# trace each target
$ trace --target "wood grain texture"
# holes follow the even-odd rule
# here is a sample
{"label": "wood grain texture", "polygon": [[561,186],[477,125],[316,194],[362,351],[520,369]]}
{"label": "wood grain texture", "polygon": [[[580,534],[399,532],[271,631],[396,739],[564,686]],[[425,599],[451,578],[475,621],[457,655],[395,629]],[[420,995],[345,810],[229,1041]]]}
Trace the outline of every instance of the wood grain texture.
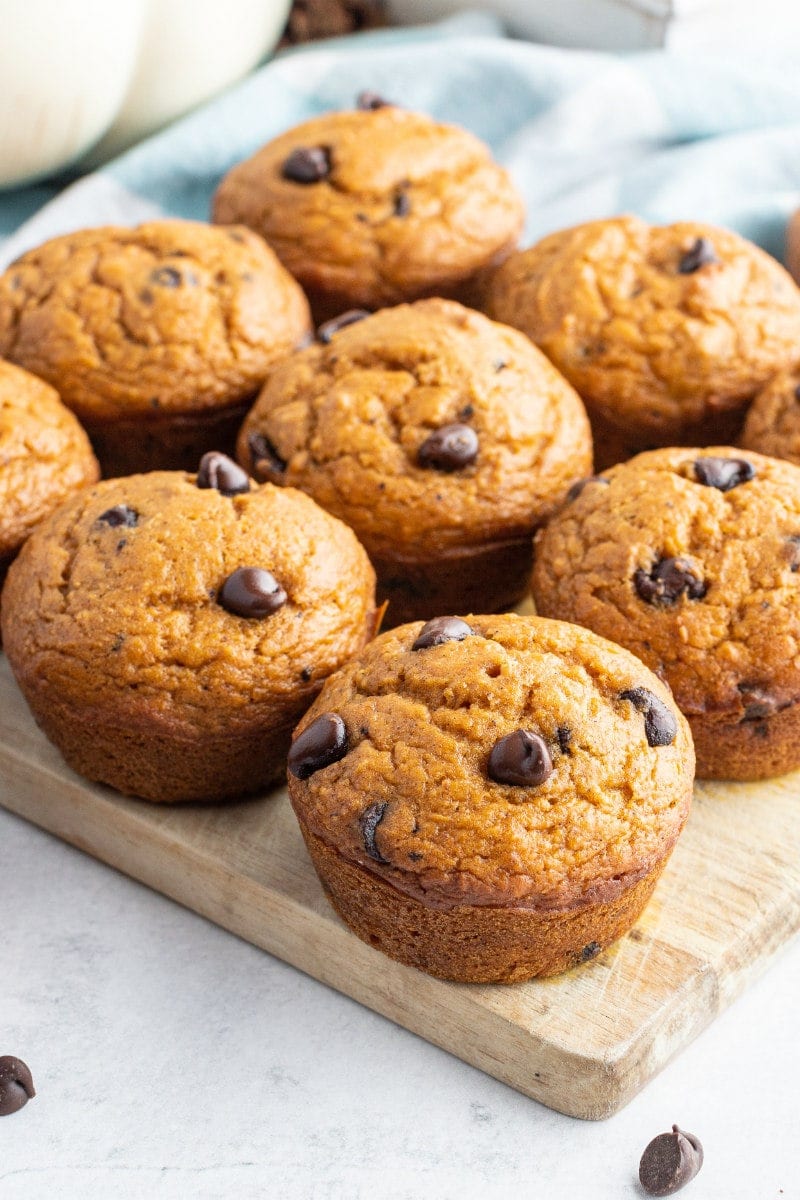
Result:
{"label": "wood grain texture", "polygon": [[763,784],[699,784],[689,824],[645,914],[633,932],[593,962],[551,980],[511,986],[447,984],[390,960],[352,936],[330,909],[310,864],[285,792],[224,806],[163,808],[127,799],[77,778],[34,725],[4,659],[0,659],[0,801],[4,806],[203,915],[552,1108],[581,1118],[600,1119],[618,1110],[758,974],[800,926],[800,772]]}

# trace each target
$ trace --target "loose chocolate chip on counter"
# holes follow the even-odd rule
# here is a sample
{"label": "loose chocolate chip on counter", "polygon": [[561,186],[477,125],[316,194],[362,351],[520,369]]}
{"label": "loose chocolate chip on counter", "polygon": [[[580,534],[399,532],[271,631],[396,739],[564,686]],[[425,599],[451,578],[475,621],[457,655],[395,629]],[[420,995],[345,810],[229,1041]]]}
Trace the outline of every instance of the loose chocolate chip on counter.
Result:
{"label": "loose chocolate chip on counter", "polygon": [[404,189],[399,189],[394,196],[393,208],[393,212],[396,217],[406,217],[411,210],[411,203],[409,195]]}
{"label": "loose chocolate chip on counter", "polygon": [[377,847],[375,839],[377,829],[384,817],[388,806],[388,802],[378,802],[367,807],[362,813],[359,819],[359,824],[362,834],[365,849],[370,858],[381,864],[388,864],[388,860],[382,855]]}
{"label": "loose chocolate chip on counter", "polygon": [[324,180],[330,175],[332,166],[331,162],[330,151],[327,147],[319,146],[312,147],[301,147],[294,150],[283,163],[282,176],[289,181],[301,184],[311,184]]}
{"label": "loose chocolate chip on counter", "polygon": [[10,1115],[22,1109],[27,1103],[36,1094],[30,1070],[23,1061],[13,1056],[0,1056],[0,1116]]}
{"label": "loose chocolate chip on counter", "polygon": [[690,564],[681,558],[670,557],[659,560],[649,572],[639,568],[634,574],[633,580],[636,591],[641,599],[646,603],[657,606],[668,606],[674,603],[683,595],[692,600],[704,597],[707,591],[707,586],[704,581],[698,578]]}
{"label": "loose chocolate chip on counter", "polygon": [[692,274],[704,266],[718,262],[714,246],[710,239],[703,237],[696,239],[692,247],[684,254],[680,260],[678,269],[681,274]]}
{"label": "loose chocolate chip on counter", "polygon": [[755,477],[756,472],[751,463],[743,459],[732,459],[709,456],[698,458],[694,463],[694,470],[697,481],[703,485],[713,487],[723,492],[727,492],[740,485],[750,481]]}
{"label": "loose chocolate chip on counter", "polygon": [[450,642],[459,642],[475,634],[475,630],[460,618],[448,616],[441,616],[433,619],[424,624],[411,648],[413,652]]}
{"label": "loose chocolate chip on counter", "polygon": [[251,433],[248,438],[248,447],[250,452],[253,471],[257,478],[267,475],[284,473],[287,465],[285,460],[281,458],[273,444],[263,433]]}
{"label": "loose chocolate chip on counter", "polygon": [[620,692],[619,699],[630,701],[638,711],[644,715],[644,725],[647,742],[653,748],[672,744],[677,734],[677,723],[673,713],[660,699],[647,689],[640,686]]}
{"label": "loose chocolate chip on counter", "polygon": [[323,324],[317,329],[317,338],[321,343],[326,345],[330,343],[334,335],[342,329],[371,315],[369,311],[362,309],[353,309],[345,312]]}
{"label": "loose chocolate chip on counter", "polygon": [[260,567],[243,567],[237,569],[225,579],[219,591],[218,602],[223,608],[232,613],[243,617],[260,619],[273,614],[287,602],[287,594],[270,572]]}
{"label": "loose chocolate chip on counter", "polygon": [[392,106],[391,102],[387,101],[377,92],[370,90],[363,90],[357,95],[356,105],[357,109],[363,111],[373,111],[385,107]]}
{"label": "loose chocolate chip on counter", "polygon": [[422,467],[447,472],[457,471],[473,463],[477,457],[479,446],[477,435],[470,426],[459,423],[453,423],[438,429],[425,439],[418,451],[418,464]]}
{"label": "loose chocolate chip on counter", "polygon": [[197,487],[201,489],[215,489],[225,496],[230,496],[250,492],[250,481],[245,471],[229,457],[219,452],[211,451],[202,456],[196,478]]}
{"label": "loose chocolate chip on counter", "polygon": [[170,288],[177,288],[181,286],[183,282],[182,273],[175,268],[168,266],[163,266],[152,271],[149,277],[151,282],[158,286]]}
{"label": "loose chocolate chip on counter", "polygon": [[552,773],[553,767],[551,756],[546,743],[540,735],[523,729],[519,729],[497,741],[490,754],[488,768],[489,777],[496,782],[526,787],[537,786],[545,782]]}
{"label": "loose chocolate chip on counter", "polygon": [[326,713],[318,717],[300,733],[291,746],[288,757],[288,769],[297,778],[305,780],[320,770],[338,761],[345,756],[348,750],[348,737],[345,723],[338,714]]}
{"label": "loose chocolate chip on counter", "polygon": [[677,1125],[672,1125],[672,1132],[659,1135],[650,1142],[641,1157],[639,1168],[639,1179],[642,1187],[648,1195],[656,1197],[669,1196],[682,1189],[697,1175],[703,1164],[703,1147],[695,1136],[680,1130]]}
{"label": "loose chocolate chip on counter", "polygon": [[133,509],[125,505],[117,505],[102,513],[97,519],[97,523],[104,523],[111,527],[117,527],[121,526],[132,527],[137,526],[139,514]]}
{"label": "loose chocolate chip on counter", "polygon": [[568,490],[566,496],[566,502],[572,502],[578,498],[588,484],[593,484],[610,485],[610,480],[602,476],[593,475],[576,481]]}

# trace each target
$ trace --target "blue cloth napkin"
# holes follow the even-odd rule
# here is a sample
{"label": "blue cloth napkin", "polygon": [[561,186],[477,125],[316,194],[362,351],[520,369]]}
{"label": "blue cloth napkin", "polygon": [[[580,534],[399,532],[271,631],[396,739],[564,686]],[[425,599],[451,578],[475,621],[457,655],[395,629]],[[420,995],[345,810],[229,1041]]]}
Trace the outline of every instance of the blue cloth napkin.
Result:
{"label": "blue cloth napkin", "polygon": [[[350,38],[279,56],[233,89],[64,191],[18,229],[1,249],[5,261],[50,235],[87,225],[115,222],[130,223],[161,213],[207,219],[212,194],[225,170],[279,132],[316,112],[352,106],[356,93],[368,87],[401,104],[468,127],[490,144],[497,158],[509,168],[528,205],[525,241],[578,221],[629,211],[654,221],[703,220],[732,227],[782,257],[785,219],[800,202],[800,75],[790,58],[752,61],[655,51],[618,55],[558,49],[507,39],[491,17],[463,16],[432,27]],[[0,220],[16,217],[46,191],[46,187],[0,200]]]}

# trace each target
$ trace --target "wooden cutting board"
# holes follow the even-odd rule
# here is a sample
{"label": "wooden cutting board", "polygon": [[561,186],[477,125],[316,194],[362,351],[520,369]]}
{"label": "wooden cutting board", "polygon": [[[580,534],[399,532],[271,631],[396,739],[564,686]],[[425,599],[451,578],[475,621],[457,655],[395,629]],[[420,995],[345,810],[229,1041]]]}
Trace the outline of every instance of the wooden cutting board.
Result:
{"label": "wooden cutting board", "polygon": [[0,659],[0,802],[11,810],[156,889],[552,1108],[581,1118],[600,1119],[618,1110],[754,978],[800,926],[800,772],[763,784],[699,784],[689,824],[643,918],[628,936],[593,962],[552,980],[510,986],[446,984],[388,959],[353,936],[330,909],[308,859],[285,791],[231,805],[164,808],[126,799],[106,789],[89,785],[72,773],[34,725],[4,659]]}

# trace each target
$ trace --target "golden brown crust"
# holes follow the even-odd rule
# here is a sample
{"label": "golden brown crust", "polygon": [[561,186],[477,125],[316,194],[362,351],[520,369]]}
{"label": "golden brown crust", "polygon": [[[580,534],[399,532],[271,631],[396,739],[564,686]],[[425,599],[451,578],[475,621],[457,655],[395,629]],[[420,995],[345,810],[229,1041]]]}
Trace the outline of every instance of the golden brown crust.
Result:
{"label": "golden brown crust", "polygon": [[739,442],[742,447],[800,465],[800,372],[796,368],[791,371],[781,372],[758,394],[749,409]]}
{"label": "golden brown crust", "polygon": [[[327,113],[293,128],[232,169],[223,180],[214,199],[213,216],[217,222],[241,222],[262,234],[307,292],[318,320],[355,306],[373,309],[428,295],[457,295],[477,271],[500,261],[516,244],[523,224],[523,203],[505,171],[493,162],[486,146],[468,132],[389,104],[373,111]],[[305,185],[285,178],[281,171],[290,154],[300,148],[326,148],[332,166],[328,178]]]}
{"label": "golden brown crust", "polygon": [[[707,433],[717,415],[740,411],[772,375],[795,359],[800,335],[800,292],[784,269],[760,249],[729,231],[692,222],[654,227],[632,216],[596,221],[550,235],[531,248],[511,256],[496,272],[487,289],[486,309],[491,316],[517,326],[545,351],[583,397],[590,415],[615,426],[634,447],[722,440]],[[681,260],[700,239],[708,239],[714,257],[693,271],[681,271]]]}

